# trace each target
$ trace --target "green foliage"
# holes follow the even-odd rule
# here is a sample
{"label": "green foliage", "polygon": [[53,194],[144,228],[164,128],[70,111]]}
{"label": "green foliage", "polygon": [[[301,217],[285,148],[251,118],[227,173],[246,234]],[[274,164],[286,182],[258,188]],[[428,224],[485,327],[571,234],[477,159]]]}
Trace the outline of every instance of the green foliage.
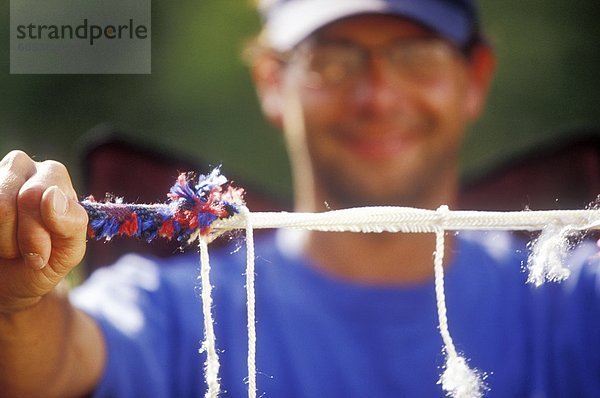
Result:
{"label": "green foliage", "polygon": [[506,1],[484,0],[481,4],[487,33],[498,57],[497,74],[488,104],[487,113],[473,128],[464,152],[464,161],[467,172],[486,167],[514,151],[534,145],[545,140],[551,140],[561,134],[568,134],[578,128],[598,128],[600,124],[599,99],[600,79],[597,71],[600,64],[599,54],[595,49],[600,36],[597,23],[598,9],[593,1],[584,0],[560,1],[556,0]]}
{"label": "green foliage", "polygon": [[[152,75],[9,75],[9,27],[5,23],[0,30],[0,39],[5,45],[0,47],[0,152],[21,147],[41,159],[56,158],[77,169],[78,139],[88,130],[97,124],[110,121],[137,135],[145,143],[180,152],[208,164],[224,163],[224,172],[243,176],[272,190],[289,192],[288,169],[281,139],[261,116],[247,69],[239,55],[244,42],[258,30],[258,19],[247,0],[152,2]],[[473,128],[464,152],[464,165],[467,172],[484,168],[511,152],[566,132],[574,126],[598,126],[600,121],[599,99],[597,11],[592,0],[533,0],[525,2],[514,0],[482,0],[482,10],[489,37],[499,56],[498,72],[486,114]],[[7,1],[0,11],[6,22],[10,19]]]}

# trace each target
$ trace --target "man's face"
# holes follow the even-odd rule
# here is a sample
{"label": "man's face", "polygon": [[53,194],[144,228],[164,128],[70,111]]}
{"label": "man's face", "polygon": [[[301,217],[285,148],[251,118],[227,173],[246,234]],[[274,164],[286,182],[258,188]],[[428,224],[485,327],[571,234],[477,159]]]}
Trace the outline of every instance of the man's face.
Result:
{"label": "man's face", "polygon": [[[467,122],[475,116],[469,104],[469,91],[472,85],[468,61],[446,42],[441,43],[431,32],[412,22],[389,16],[361,16],[340,21],[324,28],[313,38],[302,45],[284,72],[283,84],[298,96],[304,113],[306,147],[312,164],[318,200],[329,203],[334,208],[374,205],[396,205],[420,207],[438,206],[439,193],[454,189],[456,184],[458,156]],[[336,65],[344,57],[348,57],[348,64]]]}

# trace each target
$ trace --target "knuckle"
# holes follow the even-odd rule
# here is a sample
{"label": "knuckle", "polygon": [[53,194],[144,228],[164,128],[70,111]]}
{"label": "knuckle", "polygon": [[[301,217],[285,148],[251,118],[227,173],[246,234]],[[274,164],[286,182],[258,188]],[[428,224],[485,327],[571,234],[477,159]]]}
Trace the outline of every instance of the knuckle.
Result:
{"label": "knuckle", "polygon": [[68,175],[68,172],[66,167],[61,163],[57,161],[53,160],[46,160],[40,163],[40,167],[48,174],[58,176],[64,176]]}
{"label": "knuckle", "polygon": [[35,172],[35,162],[26,154],[23,151],[15,150],[6,155],[0,162],[0,192],[8,197],[12,200],[16,195],[16,193],[25,182]]}
{"label": "knuckle", "polygon": [[77,198],[77,195],[73,187],[68,169],[63,163],[53,160],[47,160],[39,163],[38,168],[39,178],[52,183],[48,184],[60,186],[64,193],[69,197],[73,199]]}
{"label": "knuckle", "polygon": [[0,166],[6,168],[10,170],[19,170],[25,167],[30,168],[35,162],[24,152],[20,150],[13,150],[6,155],[0,162]]}

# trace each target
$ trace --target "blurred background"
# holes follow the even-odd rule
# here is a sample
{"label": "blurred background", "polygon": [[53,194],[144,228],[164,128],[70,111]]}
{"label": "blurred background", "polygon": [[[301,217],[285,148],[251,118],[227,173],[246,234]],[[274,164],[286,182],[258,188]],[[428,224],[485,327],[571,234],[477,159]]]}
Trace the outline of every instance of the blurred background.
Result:
{"label": "blurred background", "polygon": [[[5,2],[0,10],[5,22],[0,29],[0,113],[0,153],[19,147],[39,159],[57,159],[69,165],[81,195],[81,149],[87,132],[99,124],[110,122],[142,144],[205,164],[207,168],[222,163],[225,174],[237,175],[282,197],[290,195],[289,171],[281,138],[262,118],[248,73],[240,55],[244,42],[258,31],[258,19],[249,0],[182,0],[175,2],[152,2],[152,75],[9,75],[9,1]],[[464,175],[481,173],[514,153],[567,135],[578,129],[596,130],[600,124],[600,52],[599,5],[591,0],[481,0],[481,11],[490,41],[496,49],[499,59],[497,74],[486,114],[471,130],[463,156]]]}

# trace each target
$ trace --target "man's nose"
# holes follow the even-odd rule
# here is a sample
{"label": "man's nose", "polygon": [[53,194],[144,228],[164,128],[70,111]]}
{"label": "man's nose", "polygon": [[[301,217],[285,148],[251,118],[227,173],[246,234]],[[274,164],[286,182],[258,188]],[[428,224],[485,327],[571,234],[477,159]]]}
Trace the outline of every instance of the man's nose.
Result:
{"label": "man's nose", "polygon": [[379,54],[373,54],[362,78],[357,86],[355,95],[356,103],[359,107],[369,110],[374,113],[382,113],[401,109],[409,99],[413,88],[408,77],[400,75],[393,67],[386,58]]}

